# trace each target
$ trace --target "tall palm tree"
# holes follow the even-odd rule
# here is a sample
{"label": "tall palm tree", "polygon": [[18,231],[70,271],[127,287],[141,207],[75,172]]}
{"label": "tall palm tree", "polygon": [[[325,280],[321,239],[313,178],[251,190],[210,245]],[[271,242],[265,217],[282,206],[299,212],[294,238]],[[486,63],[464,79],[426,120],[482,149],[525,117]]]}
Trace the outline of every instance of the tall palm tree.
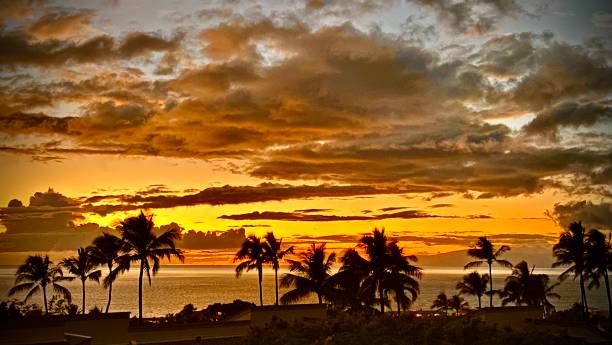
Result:
{"label": "tall palm tree", "polygon": [[143,276],[146,271],[149,284],[151,284],[151,271],[154,275],[160,270],[160,260],[166,257],[169,261],[173,257],[177,258],[184,263],[184,255],[182,250],[177,248],[175,243],[181,236],[179,228],[171,228],[157,235],[154,231],[154,227],[153,216],[147,216],[141,211],[139,216],[129,217],[122,221],[117,228],[120,232],[123,245],[122,252],[124,253],[117,259],[118,265],[115,269],[116,272],[122,272],[130,269],[131,263],[139,263],[139,271],[138,299],[139,313],[139,322],[142,322],[143,315],[142,308],[142,286]]}
{"label": "tall palm tree", "polygon": [[23,264],[19,266],[16,272],[15,286],[10,289],[8,295],[12,296],[18,293],[27,291],[24,300],[25,302],[37,292],[42,289],[44,310],[46,315],[48,313],[47,292],[47,287],[51,287],[54,293],[62,295],[66,300],[71,301],[71,294],[69,290],[57,282],[73,280],[71,277],[64,277],[63,272],[60,266],[55,266],[48,256],[35,255],[33,256],[28,256]]}
{"label": "tall palm tree", "polygon": [[608,271],[612,269],[612,245],[609,237],[607,240],[606,237],[600,230],[592,229],[587,233],[586,240],[587,245],[586,250],[585,264],[588,274],[587,278],[590,282],[588,286],[589,290],[594,287],[599,288],[601,279],[603,277],[607,293],[609,315],[609,319],[612,324],[612,303]]}
{"label": "tall palm tree", "polygon": [[98,264],[90,255],[92,249],[80,247],[77,251],[77,256],[66,258],[61,261],[60,265],[64,267],[70,273],[74,275],[81,280],[82,286],[82,314],[85,315],[85,307],[86,293],[85,284],[87,280],[94,281],[98,283],[101,276],[101,270],[96,270]]}
{"label": "tall palm tree", "polygon": [[336,259],[336,254],[333,252],[327,255],[326,248],[326,244],[322,243],[318,245],[312,243],[310,247],[304,252],[299,255],[299,260],[287,260],[290,265],[290,272],[295,272],[298,274],[288,273],[283,275],[281,282],[281,287],[294,287],[294,289],[287,292],[281,297],[281,303],[286,304],[298,301],[313,292],[317,295],[319,304],[322,304],[324,298],[331,296],[331,286],[328,280],[333,265]]}
{"label": "tall palm tree", "polygon": [[476,271],[470,273],[463,276],[463,281],[457,283],[456,288],[459,292],[460,295],[472,295],[477,297],[478,301],[478,308],[481,309],[481,298],[486,292],[488,283],[490,278],[488,274],[481,275]]}
{"label": "tall palm tree", "polygon": [[267,262],[271,264],[275,272],[275,305],[278,305],[279,301],[278,278],[278,270],[280,266],[280,261],[287,255],[293,253],[295,247],[291,246],[285,249],[282,249],[282,239],[278,239],[274,236],[273,232],[268,232],[264,237],[265,240],[264,245],[264,250]]}
{"label": "tall palm tree", "polygon": [[553,254],[557,261],[553,263],[553,267],[569,266],[559,277],[560,281],[566,279],[568,275],[573,274],[573,279],[579,278],[579,282],[581,294],[582,317],[585,318],[588,311],[588,305],[584,283],[585,265],[585,229],[581,222],[574,222],[569,225],[568,230],[561,233],[558,243],[553,246]]}
{"label": "tall palm tree", "polygon": [[264,251],[264,247],[260,237],[253,235],[249,235],[245,240],[236,254],[235,253],[234,262],[241,261],[235,269],[236,277],[240,277],[244,271],[249,271],[253,269],[256,269],[258,273],[259,295],[260,301],[260,305],[263,306],[263,293],[262,289],[263,271],[263,265],[268,261]]}
{"label": "tall palm tree", "polygon": [[383,314],[386,303],[385,296],[385,281],[388,276],[389,270],[391,266],[391,260],[389,254],[389,247],[390,243],[382,228],[381,230],[375,228],[371,235],[364,235],[359,241],[357,246],[365,250],[367,257],[368,267],[368,275],[364,280],[362,284],[363,289],[371,291],[378,291],[379,302]]}
{"label": "tall palm tree", "polygon": [[[420,279],[422,275],[422,271],[420,267],[414,266],[410,262],[417,262],[417,257],[413,255],[405,255],[402,248],[399,247],[396,241],[392,241],[387,245],[389,260],[389,272],[385,284],[388,290],[393,291],[396,299],[398,315],[402,309],[406,309],[411,303],[415,301],[420,291],[419,283],[416,279]],[[405,294],[408,292],[410,297]]]}
{"label": "tall palm tree", "polygon": [[478,238],[475,247],[468,249],[468,255],[479,260],[475,260],[465,265],[464,269],[468,269],[479,266],[485,263],[488,265],[489,271],[489,278],[490,288],[489,292],[490,296],[490,307],[493,307],[493,289],[492,268],[492,264],[496,263],[504,267],[512,267],[512,264],[506,260],[499,259],[504,253],[510,250],[510,247],[506,245],[502,245],[496,250],[493,244],[484,236]]}
{"label": "tall palm tree", "polygon": [[455,315],[457,316],[463,311],[467,309],[468,309],[469,305],[463,298],[458,295],[453,295],[448,301],[448,307],[451,309],[455,310]]}
{"label": "tall palm tree", "polygon": [[103,233],[103,234],[95,238],[91,247],[90,248],[90,254],[95,263],[99,265],[106,265],[110,273],[104,278],[103,283],[104,287],[108,288],[108,299],[105,311],[108,314],[111,303],[112,291],[112,285],[117,276],[117,272],[113,272],[114,265],[117,261],[123,246],[123,243],[119,237],[108,233]]}
{"label": "tall palm tree", "polygon": [[448,314],[448,310],[450,306],[449,300],[446,294],[443,291],[438,294],[436,298],[433,302],[430,308],[434,309],[438,311],[443,311],[446,315]]}

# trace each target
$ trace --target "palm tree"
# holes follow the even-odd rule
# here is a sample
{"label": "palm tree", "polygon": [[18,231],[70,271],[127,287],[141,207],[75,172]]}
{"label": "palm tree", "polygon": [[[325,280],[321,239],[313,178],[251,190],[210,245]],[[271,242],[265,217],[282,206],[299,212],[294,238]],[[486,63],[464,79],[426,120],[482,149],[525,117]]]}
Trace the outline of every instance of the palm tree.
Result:
{"label": "palm tree", "polygon": [[361,256],[354,248],[349,248],[340,259],[342,265],[337,273],[331,276],[328,280],[333,289],[334,295],[332,299],[335,304],[341,305],[347,307],[352,311],[360,311],[365,307],[370,308],[375,298],[374,294],[368,295],[361,288],[361,282],[369,275],[369,262]]}
{"label": "palm tree", "polygon": [[274,236],[273,232],[268,232],[264,237],[265,240],[264,245],[264,250],[267,262],[271,263],[273,268],[275,272],[275,305],[278,305],[279,300],[278,281],[278,270],[280,266],[280,262],[287,254],[291,254],[294,250],[293,246],[283,250],[282,247],[282,239],[278,239]]}
{"label": "palm tree", "polygon": [[122,272],[130,269],[131,263],[139,262],[139,283],[138,290],[139,322],[142,322],[143,315],[142,308],[142,286],[143,274],[146,272],[149,284],[151,286],[151,271],[154,275],[160,270],[160,260],[166,257],[169,261],[173,257],[177,258],[184,263],[184,255],[182,250],[176,248],[175,241],[181,238],[180,230],[176,227],[162,232],[157,236],[154,232],[154,227],[153,216],[147,216],[141,211],[139,215],[134,217],[130,217],[120,222],[118,229],[120,232],[123,245],[122,252],[125,253],[117,259],[118,265],[115,269],[116,272]]}
{"label": "palm tree", "polygon": [[473,261],[465,265],[464,269],[467,269],[480,266],[485,263],[488,265],[489,271],[489,278],[490,288],[489,292],[490,296],[490,307],[493,307],[493,288],[492,269],[492,265],[494,262],[504,267],[512,267],[511,263],[505,260],[499,259],[501,255],[510,250],[510,246],[504,245],[500,246],[496,251],[494,245],[484,236],[478,238],[475,247],[468,249],[468,255],[479,260]]}
{"label": "palm tree", "polygon": [[121,250],[123,246],[123,243],[119,237],[108,233],[104,233],[93,240],[93,244],[90,248],[90,254],[95,263],[99,265],[106,265],[110,273],[104,278],[103,283],[104,287],[108,288],[108,299],[105,311],[107,314],[110,308],[112,293],[112,285],[117,276],[117,272],[113,273],[113,268],[118,259]]}
{"label": "palm tree", "polygon": [[463,298],[458,295],[453,295],[449,301],[448,299],[448,307],[451,309],[455,310],[455,315],[457,316],[463,311],[467,309],[468,309],[469,304]]}
{"label": "palm tree", "polygon": [[[411,264],[410,261],[417,262],[417,257],[413,255],[405,255],[402,248],[398,246],[396,241],[391,241],[387,246],[390,265],[388,277],[386,279],[387,289],[394,292],[397,305],[398,315],[402,309],[406,309],[411,303],[415,301],[420,291],[419,283],[416,279],[420,279],[422,275],[421,268]],[[410,293],[410,297],[406,296],[406,292]]]}
{"label": "palm tree", "polygon": [[245,240],[239,250],[235,255],[234,262],[241,260],[235,269],[236,277],[240,277],[243,271],[249,271],[253,269],[257,269],[258,275],[260,305],[263,306],[263,293],[262,289],[263,269],[263,265],[267,262],[267,258],[265,254],[263,244],[260,238],[254,235],[249,235]]}
{"label": "palm tree", "polygon": [[62,266],[67,269],[68,272],[74,275],[81,280],[82,286],[82,314],[85,315],[85,302],[86,296],[85,283],[87,280],[94,281],[98,283],[101,276],[101,270],[94,270],[98,265],[96,261],[92,259],[90,252],[90,248],[86,248],[80,247],[77,252],[77,256],[63,259],[60,264]]}
{"label": "palm tree", "polygon": [[310,247],[304,252],[299,255],[299,260],[287,260],[290,265],[290,272],[295,272],[299,274],[288,273],[283,275],[281,282],[281,287],[294,287],[294,289],[287,292],[281,297],[281,303],[286,304],[298,301],[313,292],[317,295],[319,304],[323,303],[323,297],[330,298],[332,288],[328,280],[333,265],[336,259],[336,254],[333,252],[328,255],[326,251],[326,244],[322,243],[318,245],[312,243]]}
{"label": "palm tree", "polygon": [[460,295],[472,295],[477,297],[478,301],[478,308],[481,309],[481,298],[486,292],[488,283],[490,278],[488,274],[481,275],[476,271],[470,273],[463,276],[463,281],[456,284],[456,288],[459,292]]}
{"label": "palm tree", "polygon": [[433,302],[430,308],[434,309],[438,311],[443,311],[446,315],[448,314],[448,310],[450,307],[449,300],[444,291],[440,292],[436,298]]}
{"label": "palm tree", "polygon": [[553,246],[553,254],[557,261],[553,263],[553,267],[569,266],[559,277],[560,281],[566,279],[568,275],[573,273],[573,278],[578,277],[581,293],[581,297],[582,317],[585,318],[588,311],[588,304],[584,284],[585,262],[585,229],[581,222],[574,222],[569,225],[568,230],[564,232],[560,235],[558,243]]}
{"label": "palm tree", "polygon": [[47,286],[51,287],[55,293],[62,295],[66,300],[71,301],[71,294],[69,290],[57,282],[72,280],[72,277],[63,277],[63,272],[60,266],[55,266],[48,256],[35,255],[33,256],[28,256],[24,263],[18,267],[16,274],[15,285],[9,291],[8,295],[12,296],[18,293],[27,291],[24,299],[24,303],[37,292],[42,289],[44,309],[46,314],[48,313],[47,292]]}
{"label": "palm tree", "polygon": [[601,279],[602,277],[606,286],[610,322],[612,323],[612,303],[608,271],[612,269],[612,246],[610,242],[610,238],[606,239],[605,235],[598,230],[593,229],[588,232],[586,239],[587,246],[586,251],[585,264],[588,274],[587,278],[590,282],[588,286],[589,290],[594,287],[599,288]]}
{"label": "palm tree", "polygon": [[384,229],[378,230],[376,227],[371,235],[365,235],[359,240],[358,247],[364,249],[368,257],[368,275],[364,280],[362,284],[362,288],[373,292],[378,290],[379,302],[381,308],[381,312],[384,313],[384,308],[386,303],[385,296],[385,281],[388,277],[389,270],[391,266],[391,262],[389,254],[389,247],[390,243],[384,232]]}
{"label": "palm tree", "polygon": [[535,266],[530,270],[528,265],[524,260],[514,266],[512,274],[506,278],[506,283],[500,294],[502,298],[502,305],[506,305],[513,302],[517,305],[543,306],[547,308],[555,308],[548,298],[561,298],[558,294],[553,292],[553,289],[557,287],[559,283],[549,285],[550,280],[547,274],[534,274]]}

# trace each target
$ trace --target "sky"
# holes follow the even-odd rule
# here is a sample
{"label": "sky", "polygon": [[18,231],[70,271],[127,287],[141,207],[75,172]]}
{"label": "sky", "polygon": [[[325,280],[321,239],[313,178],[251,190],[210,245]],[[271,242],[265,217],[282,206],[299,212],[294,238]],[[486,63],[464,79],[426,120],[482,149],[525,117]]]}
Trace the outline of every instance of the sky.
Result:
{"label": "sky", "polygon": [[178,245],[187,250],[187,264],[228,264],[245,235],[272,232],[299,248],[311,242],[328,242],[328,248],[339,251],[353,246],[360,235],[380,227],[425,264],[455,264],[477,237],[486,235],[499,245],[511,245],[511,257],[529,258],[541,265],[551,264],[551,246],[570,221],[580,220],[589,228],[612,230],[612,4],[608,1],[423,0],[203,1],[30,1],[1,0],[0,23],[0,264],[19,264],[27,254],[44,252],[59,257],[91,242],[101,231],[112,231],[119,221],[142,211],[152,215],[160,230],[178,226],[185,234]]}

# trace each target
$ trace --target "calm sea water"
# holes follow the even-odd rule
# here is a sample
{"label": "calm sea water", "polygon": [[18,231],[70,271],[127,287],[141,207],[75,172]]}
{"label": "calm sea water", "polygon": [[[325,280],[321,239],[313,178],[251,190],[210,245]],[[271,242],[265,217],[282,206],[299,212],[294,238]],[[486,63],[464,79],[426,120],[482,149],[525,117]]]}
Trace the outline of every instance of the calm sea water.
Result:
{"label": "calm sea water", "polygon": [[[159,316],[177,312],[186,304],[191,303],[200,309],[216,302],[230,302],[236,299],[258,302],[257,274],[253,272],[248,273],[237,279],[231,266],[165,265],[152,280],[152,285],[144,284],[144,316]],[[466,272],[459,268],[425,267],[421,285],[421,292],[412,310],[428,309],[438,293],[443,290],[449,295],[456,293],[455,285]],[[111,311],[130,311],[133,315],[137,315],[137,292],[138,272],[134,270],[122,276],[114,283]],[[579,300],[578,284],[570,279],[562,283],[556,290],[562,296],[561,300],[552,300],[558,309],[566,309]],[[94,282],[87,282],[87,310],[96,306],[102,309],[106,306],[107,291]],[[7,294],[14,281],[15,266],[0,266],[0,292],[2,300],[8,299]],[[587,291],[590,307],[607,310],[607,299],[605,289],[602,283],[602,288]],[[264,304],[274,304],[274,275],[272,270],[264,270]],[[80,281],[74,281],[65,284],[73,293],[73,302],[80,306],[81,298],[81,288]],[[494,288],[503,286],[503,281],[510,271],[502,270],[493,270]],[[536,269],[536,273],[545,273],[556,278],[561,271],[557,269]],[[465,296],[471,307],[478,306],[475,298]],[[41,305],[42,295],[35,295],[30,301]],[[314,297],[303,302],[316,302]],[[488,299],[483,298],[483,305],[488,305]],[[500,304],[495,298],[494,303]]]}

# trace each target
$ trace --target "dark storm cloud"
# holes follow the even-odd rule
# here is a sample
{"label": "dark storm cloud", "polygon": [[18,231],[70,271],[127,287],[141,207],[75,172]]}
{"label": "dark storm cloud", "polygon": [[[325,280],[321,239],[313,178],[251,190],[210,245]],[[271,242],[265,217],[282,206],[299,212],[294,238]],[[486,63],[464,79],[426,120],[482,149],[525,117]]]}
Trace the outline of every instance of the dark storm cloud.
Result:
{"label": "dark storm cloud", "polygon": [[608,122],[612,121],[612,108],[606,105],[591,102],[582,104],[574,102],[566,102],[537,115],[534,119],[523,128],[526,133],[546,136],[556,140],[560,129],[567,128],[589,127],[601,122]]}
{"label": "dark storm cloud", "polygon": [[20,66],[44,66],[48,67],[62,65],[66,63],[98,63],[116,59],[130,59],[136,57],[143,56],[155,51],[170,51],[178,48],[183,38],[183,34],[178,34],[172,38],[168,39],[152,34],[137,32],[130,33],[119,43],[113,36],[103,35],[95,36],[79,42],[67,40],[49,39],[41,41],[35,41],[23,33],[19,32],[0,32],[0,45],[4,48],[0,53],[0,66],[12,68]]}
{"label": "dark storm cloud", "polygon": [[587,229],[596,228],[600,230],[612,230],[612,204],[608,202],[594,203],[593,202],[584,200],[585,201],[573,201],[565,204],[559,203],[555,204],[553,209],[548,215],[555,220],[561,227],[566,228],[572,222],[581,221]]}

